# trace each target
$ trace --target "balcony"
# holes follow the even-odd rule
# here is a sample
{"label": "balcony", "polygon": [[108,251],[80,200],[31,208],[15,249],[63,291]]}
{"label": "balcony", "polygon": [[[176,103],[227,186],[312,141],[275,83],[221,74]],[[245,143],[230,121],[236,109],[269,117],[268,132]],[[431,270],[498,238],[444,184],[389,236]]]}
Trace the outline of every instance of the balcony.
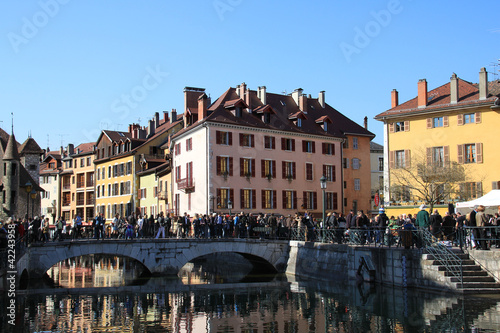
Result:
{"label": "balcony", "polygon": [[158,196],[159,200],[168,200],[168,192],[166,191],[160,191],[159,193],[158,191]]}
{"label": "balcony", "polygon": [[194,180],[191,178],[186,178],[179,180],[177,184],[178,189],[186,193],[189,193],[194,192],[195,188]]}
{"label": "balcony", "polygon": [[63,200],[62,205],[63,206],[70,206],[70,200]]}

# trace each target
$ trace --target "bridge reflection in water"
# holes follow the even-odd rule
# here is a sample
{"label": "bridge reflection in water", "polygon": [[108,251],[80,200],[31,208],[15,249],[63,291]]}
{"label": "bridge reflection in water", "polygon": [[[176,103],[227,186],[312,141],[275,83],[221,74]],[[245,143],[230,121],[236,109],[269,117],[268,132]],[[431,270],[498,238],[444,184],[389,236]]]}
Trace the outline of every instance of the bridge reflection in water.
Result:
{"label": "bridge reflection in water", "polygon": [[[476,328],[484,332],[496,332],[500,324],[500,301],[488,298],[479,299],[458,297],[448,294],[432,294],[414,290],[397,289],[351,283],[345,279],[338,281],[300,281],[291,276],[277,275],[267,282],[241,283],[236,281],[251,268],[242,263],[239,274],[229,263],[233,260],[221,258],[205,258],[200,262],[187,265],[181,270],[180,277],[156,277],[140,280],[140,270],[134,263],[122,258],[94,257],[59,263],[54,275],[77,282],[79,276],[108,286],[101,288],[58,288],[30,289],[19,292],[17,301],[20,306],[18,316],[26,320],[19,322],[16,332],[51,331],[89,331],[152,332],[390,332],[441,331],[462,331]],[[120,286],[113,285],[114,277],[124,277],[131,284]],[[213,267],[214,261],[223,264],[218,268]],[[67,282],[57,281],[62,286]],[[230,283],[211,284],[226,281]]]}

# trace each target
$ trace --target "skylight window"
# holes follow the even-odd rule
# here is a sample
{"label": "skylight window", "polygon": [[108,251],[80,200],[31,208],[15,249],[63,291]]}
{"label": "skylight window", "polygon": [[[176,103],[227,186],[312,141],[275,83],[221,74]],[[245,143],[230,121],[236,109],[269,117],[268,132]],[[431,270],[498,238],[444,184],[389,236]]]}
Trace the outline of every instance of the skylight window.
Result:
{"label": "skylight window", "polygon": [[280,99],[280,104],[281,102],[282,106],[286,106],[286,103],[281,100]]}

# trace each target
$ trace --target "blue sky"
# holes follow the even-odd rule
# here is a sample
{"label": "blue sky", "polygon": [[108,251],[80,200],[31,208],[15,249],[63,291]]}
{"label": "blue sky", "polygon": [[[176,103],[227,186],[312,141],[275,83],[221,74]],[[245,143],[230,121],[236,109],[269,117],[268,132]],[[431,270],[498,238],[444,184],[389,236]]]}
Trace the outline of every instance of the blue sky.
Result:
{"label": "blue sky", "polygon": [[500,5],[499,1],[419,1],[415,0],[365,1],[332,0],[328,1],[195,0],[191,1],[71,0],[3,0],[0,5],[0,108],[0,126],[10,132],[11,111],[14,115],[16,139],[23,142],[30,131],[42,148],[57,149],[62,144],[96,141],[101,129],[126,130],[129,123],[138,122],[143,126],[155,112],[183,109],[183,90],[185,86],[203,87],[215,99],[229,87],[245,82],[251,90],[265,84],[269,93],[290,92],[299,87],[315,98],[320,90],[326,90],[326,102],[361,125],[365,116],[369,117],[369,129],[376,134],[375,142],[383,143],[383,125],[372,118],[390,107],[390,90],[398,89],[401,103],[416,96],[418,79],[426,78],[431,89],[446,83],[454,71],[462,79],[478,83],[479,68],[486,67],[491,81],[495,67],[490,65],[500,58],[500,24],[496,18]]}

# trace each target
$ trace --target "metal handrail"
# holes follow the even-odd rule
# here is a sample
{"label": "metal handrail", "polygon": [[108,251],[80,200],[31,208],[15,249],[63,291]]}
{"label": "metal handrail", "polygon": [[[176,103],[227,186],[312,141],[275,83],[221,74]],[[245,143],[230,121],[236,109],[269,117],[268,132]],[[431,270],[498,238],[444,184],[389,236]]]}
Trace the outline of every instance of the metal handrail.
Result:
{"label": "metal handrail", "polygon": [[429,231],[424,229],[421,229],[417,231],[419,239],[421,240],[426,251],[433,256],[434,260],[438,261],[446,270],[451,276],[457,279],[460,284],[461,288],[463,288],[463,272],[462,259],[460,258],[444,244],[432,235]]}

